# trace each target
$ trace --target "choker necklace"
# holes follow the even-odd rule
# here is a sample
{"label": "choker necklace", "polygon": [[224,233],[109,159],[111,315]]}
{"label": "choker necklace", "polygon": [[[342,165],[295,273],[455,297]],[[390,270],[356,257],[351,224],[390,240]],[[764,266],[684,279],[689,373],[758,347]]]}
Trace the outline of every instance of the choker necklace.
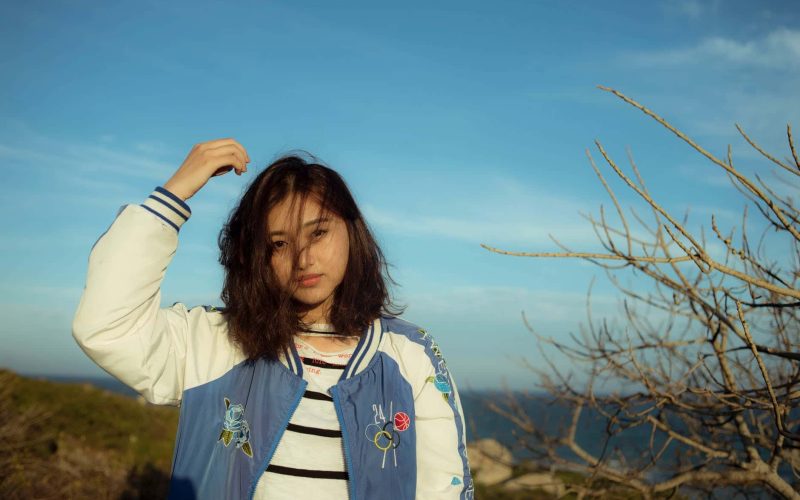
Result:
{"label": "choker necklace", "polygon": [[333,336],[340,337],[350,337],[355,335],[340,334],[336,332],[332,324],[322,323],[313,323],[315,324],[306,325],[296,334],[306,336],[318,336],[322,337],[325,336],[329,337]]}

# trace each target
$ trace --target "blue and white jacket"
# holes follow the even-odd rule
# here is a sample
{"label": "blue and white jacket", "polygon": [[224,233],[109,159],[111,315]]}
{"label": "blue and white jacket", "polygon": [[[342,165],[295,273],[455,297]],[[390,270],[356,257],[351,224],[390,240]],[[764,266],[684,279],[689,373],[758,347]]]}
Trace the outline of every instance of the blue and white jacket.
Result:
{"label": "blue and white jacket", "polygon": [[[303,366],[293,346],[276,361],[249,361],[229,337],[221,311],[210,306],[189,307],[179,302],[161,309],[161,282],[177,249],[179,228],[192,215],[188,204],[160,186],[141,204],[122,205],[113,223],[91,248],[85,287],[72,324],[73,336],[87,355],[112,375],[139,392],[151,403],[181,406],[173,459],[170,498],[251,499],[307,384],[302,377]],[[473,498],[473,485],[466,453],[464,417],[456,386],[439,348],[430,335],[421,328],[395,317],[384,316],[375,320],[364,332],[339,382],[330,389],[342,431],[351,500]]]}

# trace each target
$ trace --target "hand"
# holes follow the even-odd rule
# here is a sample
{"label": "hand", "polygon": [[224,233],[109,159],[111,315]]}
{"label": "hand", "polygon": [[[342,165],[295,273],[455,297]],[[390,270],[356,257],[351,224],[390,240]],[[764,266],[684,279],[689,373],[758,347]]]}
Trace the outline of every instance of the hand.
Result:
{"label": "hand", "polygon": [[196,144],[192,149],[180,167],[163,187],[185,201],[191,197],[204,186],[211,177],[222,175],[235,168],[237,176],[247,171],[246,164],[250,162],[250,158],[243,146],[233,138],[225,138]]}

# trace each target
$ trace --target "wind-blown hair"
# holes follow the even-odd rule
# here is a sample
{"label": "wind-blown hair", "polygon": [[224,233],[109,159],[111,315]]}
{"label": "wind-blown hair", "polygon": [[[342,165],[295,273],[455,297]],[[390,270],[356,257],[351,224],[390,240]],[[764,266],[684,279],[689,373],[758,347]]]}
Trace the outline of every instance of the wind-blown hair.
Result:
{"label": "wind-blown hair", "polygon": [[[311,163],[294,153],[279,158],[253,179],[219,234],[220,262],[226,271],[221,298],[226,306],[220,310],[226,319],[231,340],[240,346],[248,359],[253,360],[263,357],[276,359],[282,350],[289,347],[294,335],[304,327],[298,313],[298,305],[281,285],[271,265],[273,246],[269,237],[268,216],[271,209],[290,195],[301,203],[311,195],[319,202],[323,212],[332,213],[342,218],[346,224],[349,241],[349,256],[343,280],[335,290],[329,318],[336,332],[359,336],[369,324],[382,313],[399,314],[390,297],[388,283],[393,283],[383,254],[372,234],[345,182],[337,172],[321,164],[310,154]],[[295,266],[300,251],[295,249]]]}

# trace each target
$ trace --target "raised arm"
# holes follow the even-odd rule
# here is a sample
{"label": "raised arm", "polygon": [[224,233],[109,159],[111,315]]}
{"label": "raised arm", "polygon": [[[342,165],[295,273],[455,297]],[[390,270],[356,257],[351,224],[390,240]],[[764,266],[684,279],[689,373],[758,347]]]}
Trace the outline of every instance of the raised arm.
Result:
{"label": "raised arm", "polygon": [[159,404],[177,404],[180,398],[188,321],[188,312],[183,304],[177,303],[169,308],[160,309],[161,294],[160,285],[178,246],[178,230],[191,214],[188,206],[168,191],[158,186],[141,205],[124,205],[107,231],[97,240],[90,253],[86,283],[72,325],[73,336],[87,355],[108,372],[143,395],[148,401]]}
{"label": "raised arm", "polygon": [[178,302],[167,308],[160,308],[162,281],[177,249],[179,228],[192,216],[186,200],[193,195],[212,177],[235,167],[239,175],[246,169],[246,152],[232,138],[196,145],[177,172],[163,187],[157,187],[143,203],[124,205],[106,232],[96,241],[90,252],[86,282],[72,325],[73,336],[86,354],[105,370],[156,404],[178,404],[183,391],[188,338],[196,322],[205,320],[203,306],[190,309]]}

